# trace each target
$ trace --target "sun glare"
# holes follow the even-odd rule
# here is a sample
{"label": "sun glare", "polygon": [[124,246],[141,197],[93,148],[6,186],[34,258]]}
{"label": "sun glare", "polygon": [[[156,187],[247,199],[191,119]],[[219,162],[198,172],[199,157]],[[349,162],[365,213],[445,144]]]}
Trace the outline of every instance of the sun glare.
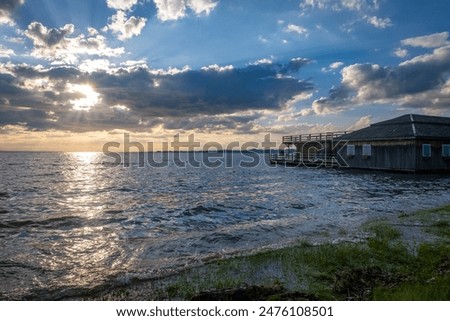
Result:
{"label": "sun glare", "polygon": [[91,85],[85,84],[82,85],[78,84],[69,84],[68,87],[70,93],[79,94],[85,97],[77,98],[79,99],[70,100],[70,102],[73,106],[74,110],[86,111],[90,111],[90,109],[101,101],[100,94],[94,91]]}
{"label": "sun glare", "polygon": [[72,153],[72,154],[75,159],[76,159],[79,164],[89,164],[94,161],[97,156],[97,153],[95,152],[76,152]]}

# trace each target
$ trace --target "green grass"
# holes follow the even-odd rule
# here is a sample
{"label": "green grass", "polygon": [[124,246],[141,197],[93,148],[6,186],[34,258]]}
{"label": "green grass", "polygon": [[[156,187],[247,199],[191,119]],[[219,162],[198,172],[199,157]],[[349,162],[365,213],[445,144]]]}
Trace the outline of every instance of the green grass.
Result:
{"label": "green grass", "polygon": [[402,233],[386,221],[368,222],[362,229],[370,235],[365,241],[315,245],[303,242],[288,248],[266,251],[251,255],[212,262],[204,266],[186,271],[178,275],[162,288],[156,299],[183,299],[188,300],[200,293],[206,293],[203,299],[213,290],[214,294],[211,299],[233,300],[231,289],[248,289],[248,295],[252,298],[271,300],[295,299],[334,300],[450,300],[450,237],[449,233],[450,205],[436,209],[399,215],[399,219],[404,225],[420,223],[424,233],[431,233],[435,236],[428,241],[415,245],[414,249],[402,239]]}
{"label": "green grass", "polygon": [[385,229],[381,229],[383,236],[376,235],[364,243],[325,244],[317,246],[303,244],[289,248],[261,253],[247,257],[234,259],[209,265],[200,275],[189,277],[189,282],[185,280],[176,284],[176,294],[173,286],[169,288],[169,297],[179,297],[187,299],[196,293],[185,284],[198,284],[197,291],[226,289],[243,286],[247,284],[282,286],[289,292],[299,292],[313,295],[322,300],[437,300],[448,300],[450,287],[448,272],[450,247],[445,244],[424,244],[420,246],[417,255],[412,254],[401,242],[391,242],[392,231],[385,235]]}
{"label": "green grass", "polygon": [[379,288],[375,289],[373,297],[374,300],[385,301],[448,301],[450,297],[449,288],[448,284],[450,284],[450,278],[447,274],[446,276],[439,276],[427,282],[406,282],[396,287],[388,289]]}

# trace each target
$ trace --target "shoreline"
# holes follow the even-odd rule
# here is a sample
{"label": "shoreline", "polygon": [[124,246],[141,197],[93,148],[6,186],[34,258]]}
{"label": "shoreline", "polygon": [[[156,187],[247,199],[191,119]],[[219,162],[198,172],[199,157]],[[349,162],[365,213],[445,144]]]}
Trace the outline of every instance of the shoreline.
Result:
{"label": "shoreline", "polygon": [[402,212],[393,217],[367,222],[359,229],[360,236],[337,242],[327,242],[315,245],[302,241],[287,247],[261,250],[257,252],[223,259],[214,259],[199,266],[191,267],[168,276],[150,280],[131,280],[128,284],[75,297],[68,297],[67,300],[107,300],[111,301],[210,300],[214,301],[229,300],[364,300],[450,300],[450,205],[445,205],[437,208],[412,212]]}

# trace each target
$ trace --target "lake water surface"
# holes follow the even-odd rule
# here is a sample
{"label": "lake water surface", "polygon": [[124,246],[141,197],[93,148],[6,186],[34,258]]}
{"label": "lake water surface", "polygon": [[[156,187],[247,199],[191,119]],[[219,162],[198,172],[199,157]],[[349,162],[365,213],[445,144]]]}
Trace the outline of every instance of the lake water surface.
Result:
{"label": "lake water surface", "polygon": [[[369,219],[393,215],[398,212],[437,206],[450,201],[450,176],[414,175],[346,170],[270,167],[263,161],[253,168],[238,166],[246,156],[233,154],[232,166],[213,168],[187,166],[183,169],[174,165],[160,168],[138,166],[138,154],[132,154],[128,166],[111,167],[105,162],[111,159],[100,153],[0,153],[0,299],[22,299],[26,298],[57,299],[99,286],[128,282],[133,278],[144,279],[166,274],[185,267],[198,264],[209,258],[250,251],[269,246],[283,246],[299,239],[313,240],[316,236],[326,234],[333,238],[355,229]],[[156,159],[174,156],[170,154],[152,154]],[[195,157],[202,158],[200,152]]]}

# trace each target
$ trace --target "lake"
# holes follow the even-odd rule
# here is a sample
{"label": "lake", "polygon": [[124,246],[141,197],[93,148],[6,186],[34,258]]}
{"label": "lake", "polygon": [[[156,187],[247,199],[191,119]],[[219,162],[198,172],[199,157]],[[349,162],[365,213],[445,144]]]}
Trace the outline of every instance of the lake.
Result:
{"label": "lake", "polygon": [[[117,166],[110,166],[111,158],[99,153],[17,153],[3,152],[0,156],[0,299],[59,299],[101,286],[108,287],[138,279],[146,279],[165,275],[187,267],[197,265],[214,258],[253,251],[267,247],[285,246],[299,240],[319,241],[325,236],[332,241],[352,233],[367,220],[391,216],[399,212],[438,206],[450,200],[450,177],[441,175],[418,175],[334,169],[291,168],[280,166],[268,166],[265,155],[257,153],[241,154],[237,153],[209,154],[209,166],[205,166],[203,153],[182,153],[178,161],[173,153],[132,154]],[[198,160],[201,164],[187,164],[183,167],[176,166],[190,158]],[[144,165],[138,160],[145,155]]]}

